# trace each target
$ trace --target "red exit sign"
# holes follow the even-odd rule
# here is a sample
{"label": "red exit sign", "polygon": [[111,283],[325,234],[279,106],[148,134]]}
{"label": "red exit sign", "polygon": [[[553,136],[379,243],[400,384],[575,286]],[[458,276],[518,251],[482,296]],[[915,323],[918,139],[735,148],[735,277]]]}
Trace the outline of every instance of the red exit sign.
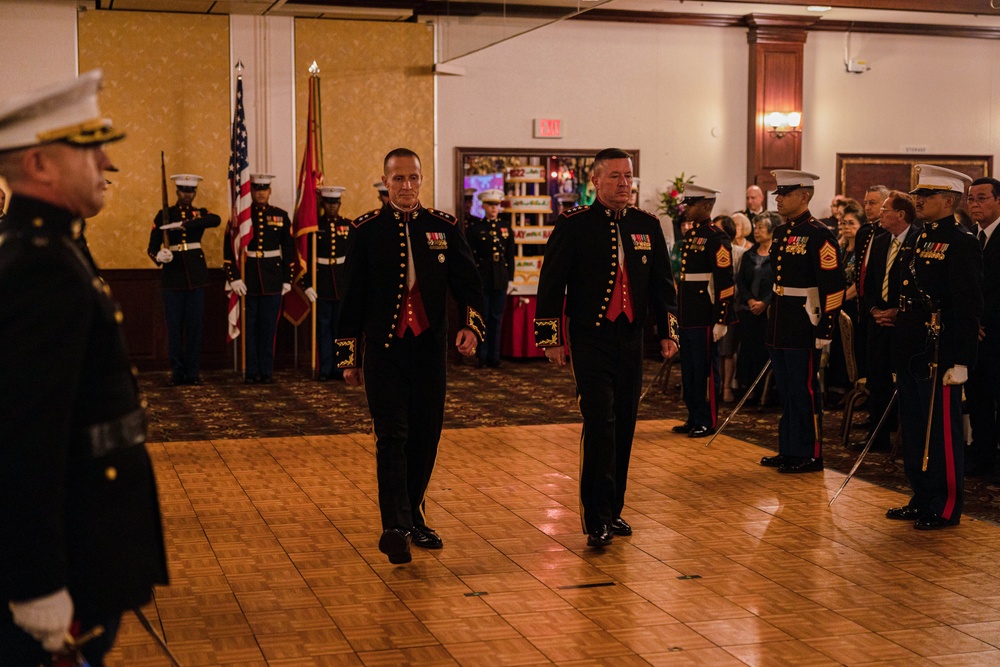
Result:
{"label": "red exit sign", "polygon": [[534,138],[561,138],[561,119],[534,119]]}

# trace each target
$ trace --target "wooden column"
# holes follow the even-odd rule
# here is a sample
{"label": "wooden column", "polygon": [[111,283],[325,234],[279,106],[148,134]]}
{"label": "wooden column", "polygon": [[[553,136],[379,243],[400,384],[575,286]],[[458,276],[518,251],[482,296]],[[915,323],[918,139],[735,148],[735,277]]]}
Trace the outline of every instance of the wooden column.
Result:
{"label": "wooden column", "polygon": [[[764,123],[765,115],[774,112],[802,112],[803,53],[807,34],[806,28],[816,22],[815,18],[772,15],[753,14],[746,16],[750,54],[749,64],[747,180],[766,191],[775,189],[775,182],[769,171],[773,169],[801,169],[801,133],[789,132],[778,138]],[[801,126],[807,126],[810,119],[803,115]]]}

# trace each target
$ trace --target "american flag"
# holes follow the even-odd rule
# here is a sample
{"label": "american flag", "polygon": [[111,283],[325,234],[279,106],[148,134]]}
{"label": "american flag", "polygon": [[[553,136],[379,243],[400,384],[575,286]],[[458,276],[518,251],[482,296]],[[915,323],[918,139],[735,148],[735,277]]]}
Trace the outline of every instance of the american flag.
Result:
{"label": "american flag", "polygon": [[[236,105],[231,138],[231,155],[229,165],[229,173],[231,212],[228,234],[236,268],[240,269],[244,260],[244,251],[253,237],[250,209],[251,205],[249,164],[248,159],[248,135],[245,123],[243,88],[242,76],[237,77]],[[232,291],[229,298],[228,319],[228,340],[232,341],[241,334],[240,308],[240,298]]]}

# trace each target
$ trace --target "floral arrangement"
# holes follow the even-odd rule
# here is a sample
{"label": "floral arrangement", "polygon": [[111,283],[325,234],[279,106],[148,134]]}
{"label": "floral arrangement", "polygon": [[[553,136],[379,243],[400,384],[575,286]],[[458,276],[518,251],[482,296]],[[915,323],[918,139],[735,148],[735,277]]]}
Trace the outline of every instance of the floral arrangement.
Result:
{"label": "floral arrangement", "polygon": [[674,220],[679,220],[683,217],[684,205],[681,198],[686,185],[693,183],[694,175],[687,177],[682,171],[681,175],[673,179],[672,183],[660,196],[660,203],[658,207],[658,212],[667,216]]}

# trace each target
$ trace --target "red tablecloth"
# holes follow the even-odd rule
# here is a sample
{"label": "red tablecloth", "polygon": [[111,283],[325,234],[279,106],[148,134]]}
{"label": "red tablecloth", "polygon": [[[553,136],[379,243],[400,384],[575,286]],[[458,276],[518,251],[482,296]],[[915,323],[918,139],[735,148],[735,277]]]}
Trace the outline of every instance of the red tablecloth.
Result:
{"label": "red tablecloth", "polygon": [[[535,317],[537,297],[533,295],[509,295],[507,299],[502,323],[501,342],[501,356],[512,358],[535,358],[544,357],[544,350],[535,346],[533,323]],[[565,317],[561,325],[565,328]]]}

